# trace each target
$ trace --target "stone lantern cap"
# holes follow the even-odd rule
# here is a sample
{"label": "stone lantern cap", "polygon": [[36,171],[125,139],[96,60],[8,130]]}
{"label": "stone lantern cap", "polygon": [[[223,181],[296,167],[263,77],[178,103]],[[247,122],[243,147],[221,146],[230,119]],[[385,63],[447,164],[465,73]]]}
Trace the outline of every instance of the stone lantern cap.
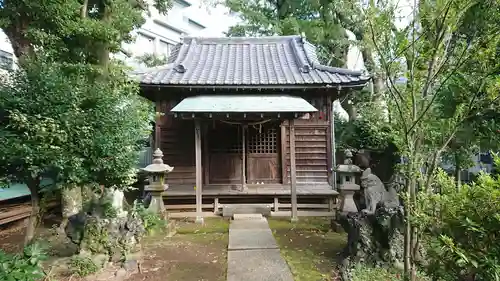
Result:
{"label": "stone lantern cap", "polygon": [[351,151],[348,149],[344,151],[345,157],[345,159],[343,164],[339,164],[335,169],[336,172],[345,173],[360,173],[362,172],[361,168],[353,164],[352,157],[353,156]]}
{"label": "stone lantern cap", "polygon": [[173,171],[174,167],[172,167],[166,164],[164,164],[162,159],[163,155],[162,151],[158,148],[153,152],[153,157],[152,164],[151,164],[144,168],[142,170],[148,173],[158,173],[156,174],[163,173],[169,173]]}
{"label": "stone lantern cap", "polygon": [[337,166],[335,170],[337,171],[335,172],[348,173],[360,173],[362,172],[361,168],[353,164],[341,164]]}

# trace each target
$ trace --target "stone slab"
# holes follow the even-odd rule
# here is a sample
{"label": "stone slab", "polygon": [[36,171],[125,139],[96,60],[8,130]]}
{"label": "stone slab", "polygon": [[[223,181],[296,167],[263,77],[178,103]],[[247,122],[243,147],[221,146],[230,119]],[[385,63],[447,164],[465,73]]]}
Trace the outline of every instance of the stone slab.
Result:
{"label": "stone slab", "polygon": [[236,214],[261,214],[264,216],[270,216],[271,212],[271,206],[262,206],[248,205],[240,204],[242,205],[237,205],[223,206],[223,217],[233,217],[235,213]]}
{"label": "stone slab", "polygon": [[278,246],[269,228],[265,229],[234,229],[230,226],[229,235],[229,244],[228,249],[231,250],[257,249],[277,249]]}
{"label": "stone slab", "polygon": [[232,251],[228,251],[228,262],[227,281],[293,281],[293,277],[286,263],[282,258],[278,249],[267,249],[265,250],[254,250]]}
{"label": "stone slab", "polygon": [[240,229],[244,229],[251,230],[251,229],[260,230],[269,229],[268,221],[264,218],[263,218],[259,220],[235,220],[231,221],[230,225],[230,229],[236,230]]}

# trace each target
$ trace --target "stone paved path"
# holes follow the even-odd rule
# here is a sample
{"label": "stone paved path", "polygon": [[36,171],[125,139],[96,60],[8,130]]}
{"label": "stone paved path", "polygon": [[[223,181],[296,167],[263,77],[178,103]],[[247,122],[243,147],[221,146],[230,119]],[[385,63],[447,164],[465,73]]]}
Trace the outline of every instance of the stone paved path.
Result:
{"label": "stone paved path", "polygon": [[231,222],[229,232],[228,259],[227,281],[293,281],[293,277],[288,266],[280,254],[278,246],[273,236],[266,219],[262,217],[236,217]]}

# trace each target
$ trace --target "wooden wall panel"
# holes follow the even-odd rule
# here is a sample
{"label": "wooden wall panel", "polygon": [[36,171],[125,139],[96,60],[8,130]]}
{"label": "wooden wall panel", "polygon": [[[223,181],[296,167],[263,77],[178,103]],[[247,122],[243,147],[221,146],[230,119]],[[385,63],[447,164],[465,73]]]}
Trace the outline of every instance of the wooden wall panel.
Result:
{"label": "wooden wall panel", "polygon": [[[329,142],[331,141],[330,135],[330,122],[328,106],[328,97],[323,97],[310,98],[307,100],[319,110],[319,111],[304,118],[295,120],[295,146],[297,183],[302,184],[328,184],[329,171],[331,159],[331,150]],[[283,177],[283,183],[290,183],[290,155],[289,134],[288,121],[284,121],[282,125],[285,136],[281,139],[287,142],[282,146],[285,151],[283,159],[285,161],[283,170],[285,174]]]}
{"label": "wooden wall panel", "polygon": [[[307,183],[328,183],[328,162],[327,139],[327,126],[318,127],[312,128],[304,126],[296,126],[295,131],[295,135],[296,151],[295,155],[296,159],[297,175],[297,182],[302,184]],[[291,182],[290,181],[289,173],[290,169],[290,157],[289,144],[287,141],[286,150],[287,183]],[[287,128],[286,133],[289,137],[289,131]]]}
{"label": "wooden wall panel", "polygon": [[162,102],[158,107],[164,115],[159,118],[159,125],[160,131],[159,135],[160,139],[160,147],[164,155],[163,159],[166,164],[174,167],[174,169],[167,177],[167,183],[172,184],[196,184],[195,154],[194,131],[194,120],[184,120],[176,118],[169,114],[170,109],[178,103],[174,101],[169,102]]}

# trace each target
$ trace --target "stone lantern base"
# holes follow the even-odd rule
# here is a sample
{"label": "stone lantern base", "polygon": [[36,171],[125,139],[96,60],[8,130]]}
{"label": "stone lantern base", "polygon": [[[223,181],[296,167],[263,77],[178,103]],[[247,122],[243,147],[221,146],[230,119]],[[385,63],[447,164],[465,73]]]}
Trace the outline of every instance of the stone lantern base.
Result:
{"label": "stone lantern base", "polygon": [[342,214],[353,213],[357,213],[358,211],[356,204],[353,197],[356,191],[359,191],[360,189],[359,185],[353,184],[345,184],[341,186],[340,186],[339,190],[340,196],[340,201],[339,212]]}
{"label": "stone lantern base", "polygon": [[163,214],[165,211],[165,207],[163,199],[163,192],[168,189],[168,185],[166,184],[158,188],[155,186],[147,186],[144,190],[151,193],[151,199],[150,203],[148,207],[148,211],[158,214]]}

